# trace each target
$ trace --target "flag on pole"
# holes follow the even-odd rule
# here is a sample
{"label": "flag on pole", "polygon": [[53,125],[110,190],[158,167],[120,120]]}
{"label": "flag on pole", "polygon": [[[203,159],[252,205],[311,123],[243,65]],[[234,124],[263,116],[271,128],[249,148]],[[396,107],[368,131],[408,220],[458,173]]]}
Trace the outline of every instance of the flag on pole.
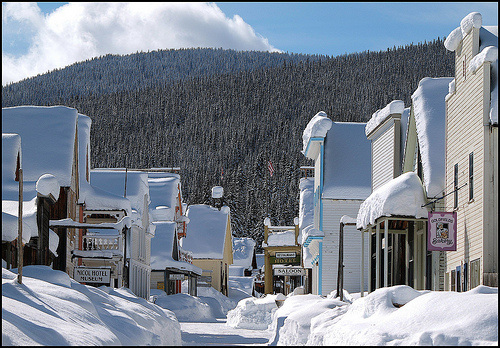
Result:
{"label": "flag on pole", "polygon": [[274,168],[271,161],[269,159],[268,164],[268,169],[270,173],[271,178],[272,177],[274,172]]}
{"label": "flag on pole", "polygon": [[221,168],[221,180],[223,180],[223,174],[224,176],[223,169],[223,168]]}

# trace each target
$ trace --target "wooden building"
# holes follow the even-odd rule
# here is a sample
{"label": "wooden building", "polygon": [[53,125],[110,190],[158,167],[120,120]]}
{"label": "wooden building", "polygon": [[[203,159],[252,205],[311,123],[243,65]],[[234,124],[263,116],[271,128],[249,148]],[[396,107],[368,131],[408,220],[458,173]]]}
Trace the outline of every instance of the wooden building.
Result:
{"label": "wooden building", "polygon": [[[32,216],[40,222],[40,226],[36,223],[32,225],[31,239],[25,245],[25,260],[27,264],[47,264],[58,270],[73,274],[74,265],[71,255],[71,251],[77,245],[78,239],[76,228],[47,228],[47,212],[50,220],[64,219],[68,218],[76,221],[78,213],[77,204],[79,192],[77,110],[62,106],[20,106],[2,109],[2,131],[19,135],[22,140],[23,190],[24,211],[38,212]],[[38,180],[45,174],[51,174],[57,180],[59,187],[59,192],[53,192],[52,197],[38,193],[36,187]],[[51,254],[46,250],[51,244],[51,239],[57,242],[57,250]],[[11,203],[3,202],[2,212]]]}
{"label": "wooden building", "polygon": [[466,291],[479,285],[498,286],[498,55],[498,26],[482,26],[482,15],[474,11],[462,20],[459,27],[452,31],[445,42],[446,49],[455,52],[455,78],[450,85],[450,92],[446,99],[446,192],[451,193],[444,198],[446,211],[457,212],[457,251],[446,251],[445,290]]}
{"label": "wooden building", "polygon": [[303,285],[303,278],[305,275],[305,270],[302,266],[301,249],[299,242],[299,231],[298,218],[295,218],[295,226],[272,226],[268,217],[264,221],[264,240],[262,244],[264,251],[265,264],[264,267],[264,294],[271,294],[281,293],[288,296],[296,288]]}
{"label": "wooden building", "polygon": [[186,215],[189,219],[187,227],[186,237],[181,239],[181,248],[193,252],[193,264],[204,271],[198,282],[198,286],[210,286],[227,296],[228,294],[228,285],[229,267],[233,262],[232,237],[229,207],[224,206],[219,209],[203,204],[189,205]]}
{"label": "wooden building", "polygon": [[[370,193],[370,143],[366,138],[364,131],[366,123],[332,122],[323,111],[312,118],[303,133],[303,154],[308,158],[314,160],[314,178],[309,178],[313,184],[313,223],[308,226],[301,222],[302,242],[304,247],[305,267],[311,267],[310,276],[311,293],[325,295],[336,289],[338,269],[340,221],[343,215],[355,216],[363,200],[367,198]],[[354,226],[346,226],[344,242],[344,288],[351,293],[360,291],[362,235]],[[365,269],[362,274],[368,275]],[[367,245],[366,239],[363,243]]]}

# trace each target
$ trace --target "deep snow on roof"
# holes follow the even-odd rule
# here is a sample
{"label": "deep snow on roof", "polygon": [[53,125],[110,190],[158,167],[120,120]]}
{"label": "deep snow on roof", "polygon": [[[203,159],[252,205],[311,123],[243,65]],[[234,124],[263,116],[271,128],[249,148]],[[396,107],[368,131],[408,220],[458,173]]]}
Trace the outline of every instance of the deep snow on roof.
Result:
{"label": "deep snow on roof", "polygon": [[19,106],[15,107],[2,108],[2,132],[20,134],[22,141],[23,167],[24,180],[36,182],[41,175],[48,173],[53,174],[64,188],[71,186],[72,165],[75,160],[74,151],[77,123],[77,109],[61,106]]}
{"label": "deep snow on roof", "polygon": [[420,81],[417,90],[413,93],[412,98],[416,127],[418,142],[421,156],[423,172],[423,181],[428,197],[434,197],[441,196],[445,189],[445,118],[446,109],[445,98],[448,93],[448,87],[453,78],[449,77],[433,78],[426,77]]}
{"label": "deep snow on roof", "polygon": [[332,120],[328,118],[326,113],[324,111],[320,111],[310,120],[303,132],[303,146],[302,153],[305,155],[309,143],[311,138],[319,137],[324,138],[326,134],[330,128],[332,123]]}
{"label": "deep snow on roof", "polygon": [[464,37],[474,28],[479,28],[479,37],[480,43],[479,52],[476,56],[469,60],[469,64],[468,69],[474,73],[485,61],[491,62],[491,78],[490,115],[490,122],[493,124],[498,124],[498,26],[482,26],[482,15],[477,12],[471,12],[461,20],[460,26],[454,29],[446,38],[444,45],[449,51],[454,51],[458,49]]}
{"label": "deep snow on roof", "polygon": [[176,223],[171,221],[158,221],[152,223],[155,227],[155,235],[151,242],[151,258],[150,265],[153,270],[163,270],[167,267],[174,268],[181,270],[191,271],[201,275],[202,272],[200,268],[196,266],[183,261],[178,261],[173,258],[173,249],[175,241],[177,237],[175,232],[176,228]]}
{"label": "deep snow on roof", "polygon": [[148,173],[148,179],[150,198],[150,204],[149,208],[153,221],[173,221],[175,214],[175,208],[178,204],[178,197],[180,181],[180,177],[178,174],[170,173]]}
{"label": "deep snow on roof", "polygon": [[364,199],[370,195],[371,191],[371,142],[366,138],[365,131],[366,123],[342,122],[332,122],[332,125],[326,136],[325,142],[324,167],[324,177],[323,198],[330,199]]}
{"label": "deep snow on roof", "polygon": [[91,185],[117,196],[125,196],[130,201],[131,209],[137,213],[136,219],[142,216],[145,204],[149,204],[149,197],[148,174],[144,172],[136,171],[125,171],[125,169],[98,168],[91,171],[90,174]]}
{"label": "deep snow on roof", "polygon": [[242,238],[233,238],[233,266],[239,266],[243,267],[247,269],[252,269],[252,263],[256,242],[252,238],[244,237]]}
{"label": "deep snow on roof", "polygon": [[222,259],[225,241],[226,232],[229,216],[227,210],[223,209],[219,210],[210,206],[202,204],[189,205],[186,215],[191,220],[187,225],[186,237],[182,239],[182,248],[193,252],[193,258],[210,259]]}
{"label": "deep snow on roof", "polygon": [[421,206],[426,204],[426,200],[420,179],[415,172],[407,172],[377,188],[361,205],[357,215],[357,222],[356,227],[359,229],[366,229],[368,225],[373,225],[377,219],[383,216],[405,216],[419,218],[426,218],[428,214],[427,208]]}

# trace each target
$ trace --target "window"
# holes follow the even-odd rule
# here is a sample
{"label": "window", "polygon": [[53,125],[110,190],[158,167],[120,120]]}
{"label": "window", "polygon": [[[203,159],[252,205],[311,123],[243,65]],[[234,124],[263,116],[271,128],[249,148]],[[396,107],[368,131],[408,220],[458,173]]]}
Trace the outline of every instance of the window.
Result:
{"label": "window", "polygon": [[457,209],[458,207],[458,164],[455,164],[454,167],[454,188],[453,186],[454,192],[454,209]]}
{"label": "window", "polygon": [[472,151],[469,155],[469,183],[468,181],[469,187],[469,201],[472,201],[474,197],[473,188],[474,188],[473,183],[473,153]]}
{"label": "window", "polygon": [[451,291],[455,291],[456,289],[455,284],[456,286],[456,281],[455,270],[452,270],[451,273],[451,281],[450,283],[451,287]]}

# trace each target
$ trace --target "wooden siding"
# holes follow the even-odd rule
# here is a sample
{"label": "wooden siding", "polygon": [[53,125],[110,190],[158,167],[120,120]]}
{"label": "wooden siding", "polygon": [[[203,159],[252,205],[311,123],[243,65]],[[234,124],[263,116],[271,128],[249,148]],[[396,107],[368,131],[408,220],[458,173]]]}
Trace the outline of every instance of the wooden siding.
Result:
{"label": "wooden siding", "polygon": [[[323,223],[325,236],[323,240],[322,258],[323,256],[322,293],[324,296],[336,289],[337,284],[338,264],[338,255],[340,220],[343,215],[347,215],[351,217],[356,217],[362,200],[323,200],[324,208],[324,219]],[[361,263],[361,232],[356,230],[355,226],[344,226],[344,289],[350,292],[360,292]],[[365,267],[364,274],[366,291],[368,284],[368,238],[365,238]]]}
{"label": "wooden siding", "polygon": [[378,137],[372,140],[372,192],[387,182],[394,178],[395,129],[395,125],[394,123]]}
{"label": "wooden siding", "polygon": [[[458,191],[457,226],[457,251],[446,253],[446,272],[453,270],[463,262],[470,265],[470,261],[481,258],[480,283],[483,283],[482,274],[489,271],[484,269],[484,258],[492,259],[496,265],[498,259],[497,232],[488,224],[492,219],[492,213],[485,209],[485,204],[491,201],[490,194],[494,194],[495,190],[492,181],[487,177],[492,175],[485,172],[485,166],[488,171],[493,171],[489,152],[490,130],[488,124],[490,89],[489,84],[490,74],[488,62],[474,74],[467,70],[464,73],[464,60],[466,70],[470,61],[477,52],[479,30],[475,29],[464,38],[461,46],[456,52],[455,65],[456,93],[447,99],[447,108],[446,131],[447,136],[446,147],[446,193],[454,191],[454,165],[458,163],[458,187],[468,183],[469,167],[469,154],[474,152],[474,199],[469,201],[468,185]],[[445,198],[445,205],[446,211],[454,211],[454,195],[450,195]],[[492,252],[496,255],[493,259]]]}

